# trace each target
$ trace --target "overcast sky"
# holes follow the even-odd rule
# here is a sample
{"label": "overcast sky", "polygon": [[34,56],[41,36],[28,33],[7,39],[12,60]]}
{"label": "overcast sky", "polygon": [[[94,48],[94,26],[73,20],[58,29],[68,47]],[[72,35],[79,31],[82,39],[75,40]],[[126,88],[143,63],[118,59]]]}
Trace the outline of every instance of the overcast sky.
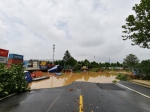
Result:
{"label": "overcast sky", "polygon": [[125,24],[125,20],[129,14],[133,14],[132,8],[135,4],[139,4],[141,0],[0,0],[0,48],[8,49],[10,53],[15,53],[24,55],[24,59],[52,59],[53,53],[53,43],[56,46],[55,51],[55,59],[62,59],[66,50],[69,50],[72,56],[79,61],[82,60],[87,59],[90,61],[104,62],[108,62],[110,57],[110,62],[115,62],[117,61],[122,62],[126,55],[130,54],[134,54],[141,60],[145,60],[150,58],[150,50],[141,48],[137,46],[131,46],[131,40],[123,41],[121,36],[122,34],[122,30],[121,26]]}

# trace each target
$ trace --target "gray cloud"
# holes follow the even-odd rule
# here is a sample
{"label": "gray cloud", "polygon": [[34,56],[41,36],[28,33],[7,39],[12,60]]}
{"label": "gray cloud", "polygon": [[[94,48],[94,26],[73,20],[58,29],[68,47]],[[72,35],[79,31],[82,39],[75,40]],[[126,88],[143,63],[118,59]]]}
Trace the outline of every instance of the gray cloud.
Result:
{"label": "gray cloud", "polygon": [[123,0],[125,1],[116,0],[112,1],[108,0],[87,0],[89,1],[81,0],[73,0],[75,1],[67,0],[37,0],[39,1],[34,0],[30,1],[24,0],[1,0],[0,5],[0,47],[2,48],[9,49],[11,53],[17,53],[25,55],[25,59],[52,59],[52,47],[54,43],[56,46],[55,55],[55,59],[62,59],[63,56],[66,50],[69,50],[71,54],[75,59],[80,60],[88,59],[89,61],[105,62],[111,59],[111,62],[115,62],[118,61],[122,62],[126,55],[132,53],[138,56],[140,60],[147,59],[149,58],[149,50],[140,48],[137,46],[131,46],[131,41],[123,41],[121,36],[122,32],[121,26],[125,23],[125,18],[130,14],[134,13],[132,10],[133,5],[139,3],[141,0]]}

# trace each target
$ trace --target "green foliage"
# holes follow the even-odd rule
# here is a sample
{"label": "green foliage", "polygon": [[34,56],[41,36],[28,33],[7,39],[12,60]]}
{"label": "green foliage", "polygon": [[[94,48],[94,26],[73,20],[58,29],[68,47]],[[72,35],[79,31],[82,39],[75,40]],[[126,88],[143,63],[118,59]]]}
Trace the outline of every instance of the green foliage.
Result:
{"label": "green foliage", "polygon": [[89,68],[95,68],[99,67],[99,64],[96,62],[94,61],[90,63]]}
{"label": "green foliage", "polygon": [[119,73],[116,78],[117,79],[121,80],[122,81],[127,81],[128,79],[127,75]]}
{"label": "green foliage", "polygon": [[116,63],[111,63],[110,66],[112,67],[116,67],[117,66]]}
{"label": "green foliage", "polygon": [[78,71],[79,70],[80,72],[82,65],[77,63],[76,64],[74,68],[75,71]]}
{"label": "green foliage", "polygon": [[86,58],[83,63],[83,67],[84,66],[88,67],[90,64],[90,63]]}
{"label": "green foliage", "polygon": [[145,76],[145,79],[150,79],[150,60],[143,60],[141,63],[141,74]]}
{"label": "green foliage", "polygon": [[71,56],[68,50],[67,50],[64,55],[63,60],[67,62],[71,57]]}
{"label": "green foliage", "polygon": [[111,81],[114,83],[117,83],[117,81],[115,80]]}
{"label": "green foliage", "polygon": [[141,0],[140,4],[135,4],[135,6],[133,8],[134,12],[135,10],[135,15],[129,15],[126,19],[126,25],[124,25],[121,27],[125,30],[122,32],[126,34],[123,37],[122,35],[123,39],[124,40],[131,39],[133,43],[131,44],[134,45],[139,45],[140,47],[147,48],[149,49],[150,47],[150,32],[149,34],[150,30],[150,0]]}
{"label": "green foliage", "polygon": [[117,67],[122,67],[122,64],[118,62],[116,64]]}
{"label": "green foliage", "polygon": [[101,62],[100,61],[99,66],[100,68],[103,67]]}
{"label": "green foliage", "polygon": [[105,62],[105,67],[110,67],[110,63],[109,62]]}
{"label": "green foliage", "polygon": [[89,70],[92,72],[97,72],[101,69],[99,68],[93,68]]}
{"label": "green foliage", "polygon": [[127,67],[131,72],[133,68],[134,69],[137,64],[138,64],[139,60],[135,55],[131,54],[129,54],[129,56],[128,54],[124,60],[123,65],[125,67]]}
{"label": "green foliage", "polygon": [[75,73],[81,73],[81,70],[76,70]]}
{"label": "green foliage", "polygon": [[65,65],[64,67],[63,65],[63,69],[73,69],[74,67],[69,65]]}
{"label": "green foliage", "polygon": [[12,65],[12,67],[10,68],[5,67],[5,65],[0,63],[0,97],[2,97],[8,95],[12,93],[16,93],[17,91],[17,93],[22,92],[28,90],[28,84],[25,79],[24,74],[24,69],[22,65]]}
{"label": "green foliage", "polygon": [[139,78],[145,79],[149,80],[150,78],[150,60],[143,60],[142,62],[136,65],[134,69],[134,73],[139,76]]}
{"label": "green foliage", "polygon": [[63,59],[65,63],[65,65],[67,65],[74,66],[77,62],[70,54],[68,50],[67,50],[64,55]]}
{"label": "green foliage", "polygon": [[[67,50],[64,55],[63,60],[60,60],[54,63],[58,63],[61,65],[69,65],[75,68],[73,69],[76,70],[80,70],[82,66],[85,66],[89,68],[87,69],[90,69],[95,68],[93,69],[97,68],[101,68],[105,67],[105,69],[109,69],[109,67],[120,67],[124,66],[120,63],[119,62],[115,63],[111,63],[111,64],[107,62],[103,63],[99,62],[101,63],[94,62],[96,61],[90,62],[88,62],[90,61],[86,59],[83,61],[79,61],[77,62],[70,54],[68,50]],[[60,64],[61,62],[62,64]]]}
{"label": "green foliage", "polygon": [[55,65],[59,65],[58,64],[62,66],[66,65],[65,64],[65,61],[63,60],[58,60],[54,61]]}
{"label": "green foliage", "polygon": [[82,65],[83,66],[84,66],[84,62],[82,61],[78,61],[77,63]]}
{"label": "green foliage", "polygon": [[[47,64],[52,64],[52,62],[51,61],[47,61]],[[55,62],[54,61],[54,63],[55,63]]]}

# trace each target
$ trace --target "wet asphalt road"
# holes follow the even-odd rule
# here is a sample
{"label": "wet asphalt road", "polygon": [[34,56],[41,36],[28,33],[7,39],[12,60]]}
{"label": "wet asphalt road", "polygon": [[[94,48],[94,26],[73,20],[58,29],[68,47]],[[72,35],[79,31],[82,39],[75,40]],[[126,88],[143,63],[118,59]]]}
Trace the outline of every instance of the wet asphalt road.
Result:
{"label": "wet asphalt road", "polygon": [[[125,88],[117,84],[114,85],[110,84],[98,84],[87,82],[75,82],[67,86],[63,87],[48,89],[32,90],[32,91],[19,94],[10,97],[2,100],[0,102],[0,112],[79,112],[79,96],[82,95],[83,97],[83,108],[84,112],[150,112],[150,99],[132,91]],[[150,96],[150,89],[141,86],[128,82],[118,82],[121,84],[144,94]]]}

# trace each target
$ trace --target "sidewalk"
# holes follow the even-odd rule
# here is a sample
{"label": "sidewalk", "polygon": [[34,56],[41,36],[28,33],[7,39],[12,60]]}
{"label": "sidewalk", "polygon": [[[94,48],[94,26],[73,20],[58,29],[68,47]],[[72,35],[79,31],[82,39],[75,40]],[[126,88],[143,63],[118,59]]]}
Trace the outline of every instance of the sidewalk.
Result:
{"label": "sidewalk", "polygon": [[144,86],[150,88],[150,80],[131,80],[131,82]]}

